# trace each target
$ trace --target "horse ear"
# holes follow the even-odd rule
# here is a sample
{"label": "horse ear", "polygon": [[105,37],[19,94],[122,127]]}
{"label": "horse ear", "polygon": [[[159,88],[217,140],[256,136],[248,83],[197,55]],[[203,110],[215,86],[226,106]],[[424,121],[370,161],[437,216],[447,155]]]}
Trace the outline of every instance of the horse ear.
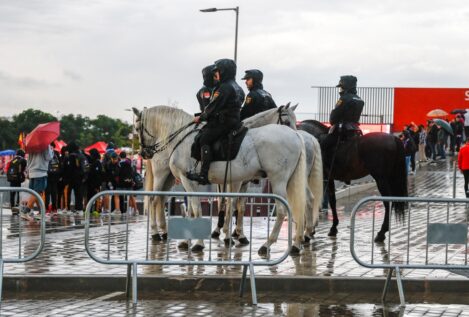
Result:
{"label": "horse ear", "polygon": [[291,102],[288,102],[286,106],[285,105],[285,109],[288,109],[290,106]]}
{"label": "horse ear", "polygon": [[133,112],[139,119],[141,116],[141,110],[140,112],[137,108],[133,107],[132,108]]}
{"label": "horse ear", "polygon": [[293,111],[295,111],[298,105],[298,103],[293,106],[289,108]]}

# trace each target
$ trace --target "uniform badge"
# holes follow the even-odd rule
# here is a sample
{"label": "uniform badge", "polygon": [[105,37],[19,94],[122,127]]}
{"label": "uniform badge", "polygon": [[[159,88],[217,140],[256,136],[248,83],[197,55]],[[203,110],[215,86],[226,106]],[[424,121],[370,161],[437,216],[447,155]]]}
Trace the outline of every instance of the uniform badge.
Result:
{"label": "uniform badge", "polygon": [[336,104],[336,106],[340,106],[343,102],[343,100],[341,99],[339,99]]}
{"label": "uniform badge", "polygon": [[217,90],[213,95],[213,99],[215,99],[219,96],[219,92]]}
{"label": "uniform badge", "polygon": [[246,104],[250,104],[252,100],[252,98],[251,97],[247,97],[245,102]]}
{"label": "uniform badge", "polygon": [[210,98],[210,92],[204,92],[203,94],[203,98],[208,99]]}

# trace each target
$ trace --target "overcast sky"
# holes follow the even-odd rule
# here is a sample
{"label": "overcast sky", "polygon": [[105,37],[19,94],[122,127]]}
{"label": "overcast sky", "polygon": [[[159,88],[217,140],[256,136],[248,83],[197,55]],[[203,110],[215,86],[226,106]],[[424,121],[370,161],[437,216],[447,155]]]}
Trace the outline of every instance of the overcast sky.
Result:
{"label": "overcast sky", "polygon": [[0,116],[10,116],[30,107],[56,114],[76,113],[93,117],[102,114],[131,121],[131,113],[123,111],[130,106],[140,107],[164,104],[177,105],[190,113],[198,109],[195,94],[202,84],[201,69],[219,58],[233,58],[235,15],[233,11],[200,13],[199,8],[240,6],[237,83],[246,88],[241,79],[245,69],[258,68],[264,72],[264,86],[272,94],[278,105],[290,101],[300,103],[299,112],[316,112],[313,85],[336,85],[341,74],[355,74],[361,86],[469,87],[469,2],[465,0],[411,0],[365,1],[335,0],[322,1],[304,0],[236,1],[118,0],[0,0]]}

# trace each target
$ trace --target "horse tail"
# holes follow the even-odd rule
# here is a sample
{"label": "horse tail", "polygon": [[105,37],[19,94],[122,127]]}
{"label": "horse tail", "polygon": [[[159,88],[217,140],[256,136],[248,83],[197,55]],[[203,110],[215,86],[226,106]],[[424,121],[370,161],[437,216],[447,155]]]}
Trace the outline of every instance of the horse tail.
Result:
{"label": "horse tail", "polygon": [[[154,180],[152,166],[152,160],[147,158],[146,163],[146,170],[145,177],[144,190],[147,191],[152,191],[153,189],[153,182]],[[151,205],[149,200],[150,198],[149,196],[145,195],[144,200],[144,214],[146,214],[146,213],[152,205]]]}
{"label": "horse tail", "polygon": [[299,139],[301,144],[301,150],[299,158],[295,168],[288,182],[287,187],[287,191],[288,201],[290,205],[292,213],[293,219],[296,223],[297,231],[301,235],[303,234],[305,209],[306,201],[306,161],[305,148],[304,143],[302,137],[298,134]]}
{"label": "horse tail", "polygon": [[[394,166],[394,170],[392,171],[392,175],[389,176],[393,179],[392,194],[393,196],[402,197],[407,197],[408,195],[407,176],[404,147],[401,141],[395,136],[396,152],[396,161]],[[396,202],[395,205],[396,210],[404,210],[405,203],[401,202]]]}
{"label": "horse tail", "polygon": [[319,217],[319,213],[320,207],[322,203],[323,197],[323,170],[322,155],[320,145],[318,141],[315,137],[312,137],[313,141],[313,163],[308,179],[308,183],[309,187],[313,194],[314,198],[312,214],[313,216],[313,227],[317,224]]}

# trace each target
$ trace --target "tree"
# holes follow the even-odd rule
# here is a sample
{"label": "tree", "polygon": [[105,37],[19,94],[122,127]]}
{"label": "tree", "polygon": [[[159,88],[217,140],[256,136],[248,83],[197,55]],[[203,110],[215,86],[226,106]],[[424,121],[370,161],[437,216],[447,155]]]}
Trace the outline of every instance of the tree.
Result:
{"label": "tree", "polygon": [[104,115],[98,115],[96,119],[91,120],[91,128],[94,137],[96,141],[103,141],[108,143],[112,141],[115,145],[119,147],[126,146],[131,146],[131,141],[128,137],[132,130],[131,125],[127,124],[119,119],[114,119]]}
{"label": "tree", "polygon": [[31,109],[31,108],[24,111],[17,115],[13,115],[13,124],[15,129],[14,131],[17,136],[21,132],[28,133],[32,131],[38,124],[45,123],[53,121],[57,121],[57,118],[50,114],[39,110]]}
{"label": "tree", "polygon": [[69,114],[62,117],[60,121],[61,123],[61,131],[60,138],[66,141],[67,143],[73,141],[77,143],[81,146],[85,146],[89,145],[92,140],[89,136],[90,123],[90,119],[81,115],[76,116],[72,114]]}
{"label": "tree", "polygon": [[15,134],[16,128],[15,130],[14,124],[13,122],[6,119],[0,119],[0,150],[7,149],[14,149],[18,148],[18,146],[17,142],[19,134]]}

